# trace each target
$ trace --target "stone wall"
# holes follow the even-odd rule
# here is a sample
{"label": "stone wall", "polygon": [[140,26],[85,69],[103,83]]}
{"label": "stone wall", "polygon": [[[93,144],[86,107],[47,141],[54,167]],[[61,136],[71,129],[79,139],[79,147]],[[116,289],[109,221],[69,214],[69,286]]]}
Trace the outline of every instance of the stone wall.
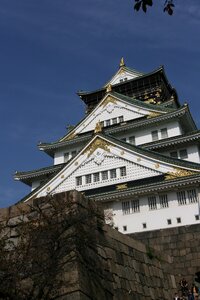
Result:
{"label": "stone wall", "polygon": [[197,225],[184,226],[173,228],[160,230],[150,231],[140,233],[130,234],[133,238],[141,241],[148,246],[152,247],[158,251],[164,253],[168,255],[173,259],[172,268],[171,272],[175,275],[177,286],[181,278],[185,277],[190,284],[194,283],[195,273],[200,271],[200,224],[195,224]]}
{"label": "stone wall", "polygon": [[[175,278],[173,272],[172,259],[169,255],[152,249],[136,239],[120,233],[116,230],[107,225],[102,224],[102,216],[100,214],[90,217],[94,220],[88,220],[88,215],[80,221],[83,225],[81,231],[77,233],[77,239],[81,241],[79,246],[75,245],[73,253],[73,260],[66,263],[63,274],[58,274],[65,279],[64,285],[55,293],[56,299],[79,300],[108,300],[112,299],[116,300],[127,299],[142,300],[144,299],[167,300],[171,299],[176,289]],[[75,204],[77,214],[83,214],[91,209],[91,203],[79,193],[74,191],[65,193],[57,194],[53,197],[55,201],[61,201],[70,198]],[[23,203],[7,209],[0,210],[0,220],[7,220],[8,224],[15,224],[21,214],[30,214],[30,207],[35,203],[27,204]],[[91,229],[93,232],[91,241],[85,243],[83,237],[85,233],[89,236]],[[42,198],[38,200],[44,202],[49,199]],[[97,205],[92,202],[92,206]]]}

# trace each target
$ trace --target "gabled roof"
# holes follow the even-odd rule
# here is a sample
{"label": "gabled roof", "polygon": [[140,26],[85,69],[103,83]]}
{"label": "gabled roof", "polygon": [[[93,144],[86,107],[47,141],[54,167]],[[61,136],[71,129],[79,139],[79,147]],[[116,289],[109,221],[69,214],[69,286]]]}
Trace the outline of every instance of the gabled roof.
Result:
{"label": "gabled roof", "polygon": [[163,148],[167,148],[173,146],[173,147],[176,146],[186,144],[193,142],[199,142],[200,140],[200,130],[195,130],[197,131],[190,132],[190,133],[177,136],[175,136],[161,140],[152,142],[145,144],[139,146],[143,148],[145,149],[154,150],[155,150]]}
{"label": "gabled roof", "polygon": [[[165,112],[157,116],[149,118],[144,117],[144,118],[137,119],[114,125],[115,126],[106,127],[102,130],[107,134],[111,135],[120,132],[125,132],[128,130],[140,128],[144,128],[151,125],[157,124],[168,121],[168,120],[180,118],[182,122],[185,127],[185,131],[195,131],[197,128],[189,110],[188,104],[178,109],[173,109],[165,108]],[[76,127],[61,139],[55,142],[49,143],[40,143],[38,146],[40,150],[44,151],[53,157],[54,149],[61,148],[71,144],[82,142],[84,143],[88,142],[94,133],[94,131],[87,132],[76,136],[72,134],[75,132]],[[153,107],[155,106],[152,104],[144,104],[148,106]],[[164,107],[159,106],[157,106],[162,109]],[[68,138],[72,135],[72,139]],[[80,124],[84,121],[82,120],[79,124]],[[141,101],[133,100],[139,102]],[[122,96],[125,97],[127,96]]]}
{"label": "gabled roof", "polygon": [[14,178],[15,180],[19,180],[26,184],[31,186],[34,179],[35,180],[38,178],[47,178],[48,176],[61,170],[67,163],[62,163],[64,164],[59,164],[42,168],[29,171],[25,171],[19,172],[18,171],[14,174]]}
{"label": "gabled roof", "polygon": [[[129,144],[114,138],[110,136],[106,136],[102,134],[96,134],[90,142],[66,165],[62,169],[57,171],[45,184],[40,187],[36,189],[34,193],[31,193],[31,197],[37,197],[43,196],[43,194],[51,192],[57,189],[57,187],[62,185],[66,178],[75,173],[80,167],[80,166],[84,168],[85,161],[88,160],[91,155],[98,149],[102,149],[110,154],[112,150],[110,149],[116,149],[114,153],[121,153],[120,155],[125,159],[131,155],[135,159],[137,158],[136,163],[132,162],[132,163],[142,167],[143,166],[148,169],[147,165],[152,165],[154,169],[153,174],[158,176],[163,175],[170,173],[172,174],[172,178],[192,175],[200,172],[200,164],[190,162],[176,159],[169,157],[138,147]],[[28,196],[26,200],[30,199]],[[149,160],[149,162],[146,166],[146,164]]]}

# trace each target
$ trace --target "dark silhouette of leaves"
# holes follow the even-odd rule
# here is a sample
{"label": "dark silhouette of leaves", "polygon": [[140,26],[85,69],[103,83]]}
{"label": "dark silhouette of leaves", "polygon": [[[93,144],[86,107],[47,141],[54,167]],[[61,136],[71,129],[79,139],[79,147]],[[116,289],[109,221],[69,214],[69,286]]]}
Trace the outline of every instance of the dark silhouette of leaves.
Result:
{"label": "dark silhouette of leaves", "polygon": [[[147,8],[148,6],[152,6],[153,4],[153,0],[135,0],[134,10],[139,11],[142,7],[143,12],[147,13]],[[172,15],[173,15],[175,5],[174,4],[173,0],[166,0],[164,4],[164,8],[163,11],[167,13],[167,14],[171,16]]]}

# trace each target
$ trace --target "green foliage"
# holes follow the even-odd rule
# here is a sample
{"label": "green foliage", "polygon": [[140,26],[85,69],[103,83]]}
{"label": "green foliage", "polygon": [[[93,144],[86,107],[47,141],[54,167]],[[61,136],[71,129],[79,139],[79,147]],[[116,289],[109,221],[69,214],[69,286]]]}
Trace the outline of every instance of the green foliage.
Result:
{"label": "green foliage", "polygon": [[[135,0],[135,3],[134,8],[137,12],[138,11],[141,9],[146,13],[147,11],[147,7],[150,6],[150,8],[153,4],[153,0]],[[175,6],[173,2],[173,0],[166,0],[164,4],[164,7],[163,11],[167,13],[167,14],[171,16],[173,14],[173,10]]]}

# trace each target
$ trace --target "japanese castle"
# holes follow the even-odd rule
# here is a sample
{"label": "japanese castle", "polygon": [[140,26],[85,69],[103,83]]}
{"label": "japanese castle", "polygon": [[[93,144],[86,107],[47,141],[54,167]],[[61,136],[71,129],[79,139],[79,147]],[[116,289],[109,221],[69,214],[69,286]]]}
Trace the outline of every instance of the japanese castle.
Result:
{"label": "japanese castle", "polygon": [[122,57],[118,70],[104,86],[95,91],[81,91],[77,93],[86,106],[86,116],[62,137],[55,142],[38,144],[39,149],[54,159],[51,166],[27,172],[16,172],[15,179],[23,182],[31,187],[31,192],[21,200],[27,202],[32,199],[71,190],[78,190],[86,196],[102,203],[107,222],[123,233],[129,233],[167,228],[200,223],[199,211],[200,205],[200,154],[199,150],[200,132],[197,128],[189,109],[188,104],[180,104],[176,90],[171,86],[167,78],[163,66],[149,73],[142,73],[126,66]]}

